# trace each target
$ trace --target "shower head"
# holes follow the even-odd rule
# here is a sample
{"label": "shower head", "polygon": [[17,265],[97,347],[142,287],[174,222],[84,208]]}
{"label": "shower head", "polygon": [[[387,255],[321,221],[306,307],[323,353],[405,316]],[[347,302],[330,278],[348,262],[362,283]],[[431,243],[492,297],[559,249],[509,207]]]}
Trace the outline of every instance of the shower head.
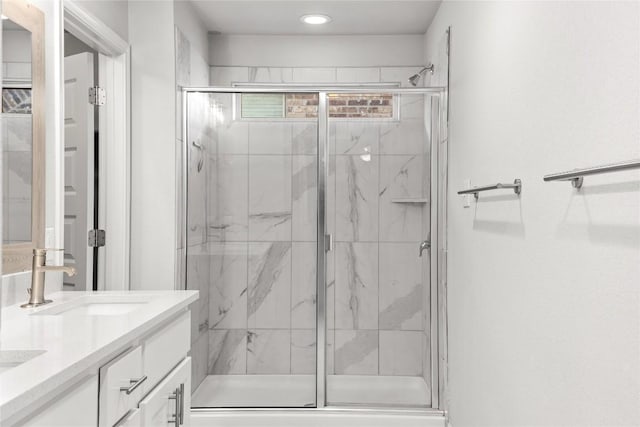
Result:
{"label": "shower head", "polygon": [[417,86],[418,83],[425,72],[428,71],[432,74],[434,73],[434,66],[435,65],[431,64],[430,65],[425,67],[416,74],[415,74],[408,79],[409,83],[413,86]]}
{"label": "shower head", "polygon": [[418,83],[421,77],[421,75],[419,74],[415,74],[408,79],[409,83],[413,86],[417,86]]}

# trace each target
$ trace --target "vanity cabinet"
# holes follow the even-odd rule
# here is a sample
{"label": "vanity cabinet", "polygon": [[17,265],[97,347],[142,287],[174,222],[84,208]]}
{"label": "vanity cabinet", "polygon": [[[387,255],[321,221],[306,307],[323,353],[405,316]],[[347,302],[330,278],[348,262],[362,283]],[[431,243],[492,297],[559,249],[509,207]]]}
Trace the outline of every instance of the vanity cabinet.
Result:
{"label": "vanity cabinet", "polygon": [[89,370],[94,373],[49,399],[49,403],[34,411],[14,425],[55,427],[91,426],[108,427],[145,427],[166,426],[181,427],[190,425],[191,387],[191,359],[188,355],[190,348],[190,313],[186,311],[159,327],[125,345],[117,355]]}
{"label": "vanity cabinet", "polygon": [[100,418],[98,426],[103,427],[121,426],[138,427],[145,427],[173,425],[177,427],[190,425],[191,358],[187,357],[190,347],[190,316],[187,312],[142,340],[135,346],[105,365],[100,370],[99,413]]}

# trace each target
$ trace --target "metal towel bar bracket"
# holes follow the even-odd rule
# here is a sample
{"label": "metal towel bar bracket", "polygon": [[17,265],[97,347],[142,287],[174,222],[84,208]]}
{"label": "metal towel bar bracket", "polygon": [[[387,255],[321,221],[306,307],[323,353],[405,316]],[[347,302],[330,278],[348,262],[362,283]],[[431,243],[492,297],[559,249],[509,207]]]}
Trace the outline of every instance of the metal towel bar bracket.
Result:
{"label": "metal towel bar bracket", "polygon": [[586,168],[552,174],[547,175],[543,178],[545,182],[554,181],[571,181],[573,187],[577,189],[581,188],[584,180],[584,176],[606,173],[615,172],[632,169],[636,169],[640,168],[640,158],[632,160]]}
{"label": "metal towel bar bracket", "polygon": [[473,194],[476,200],[479,198],[478,192],[500,189],[512,189],[517,196],[521,194],[522,183],[520,179],[515,179],[513,184],[505,183],[499,183],[490,185],[474,187],[470,189],[459,191],[458,192],[459,195],[469,194]]}

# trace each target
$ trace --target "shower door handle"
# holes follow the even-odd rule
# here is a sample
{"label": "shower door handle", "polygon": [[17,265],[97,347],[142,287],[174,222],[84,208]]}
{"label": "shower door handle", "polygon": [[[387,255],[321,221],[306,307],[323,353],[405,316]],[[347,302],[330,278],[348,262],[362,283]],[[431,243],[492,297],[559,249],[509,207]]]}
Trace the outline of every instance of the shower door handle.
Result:
{"label": "shower door handle", "polygon": [[328,252],[333,250],[333,238],[332,234],[328,234],[326,235],[325,236],[325,251]]}

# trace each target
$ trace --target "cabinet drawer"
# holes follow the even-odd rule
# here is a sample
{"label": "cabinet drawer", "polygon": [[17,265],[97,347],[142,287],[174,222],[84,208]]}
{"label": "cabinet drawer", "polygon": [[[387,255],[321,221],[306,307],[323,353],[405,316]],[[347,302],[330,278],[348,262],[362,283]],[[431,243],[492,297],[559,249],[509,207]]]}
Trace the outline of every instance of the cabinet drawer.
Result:
{"label": "cabinet drawer", "polygon": [[138,346],[122,355],[100,368],[100,390],[99,394],[100,422],[100,427],[111,427],[129,411],[135,409],[142,396],[142,386],[146,380],[142,367],[142,348]]}
{"label": "cabinet drawer", "polygon": [[168,426],[171,427],[186,427],[190,425],[191,390],[191,358],[185,358],[182,362],[171,371],[167,377],[140,402],[139,409],[141,411],[142,427]]}
{"label": "cabinet drawer", "polygon": [[98,418],[98,407],[96,398],[98,391],[98,375],[93,375],[90,379],[75,385],[70,389],[63,392],[47,407],[34,414],[30,414],[25,421],[17,424],[26,427],[83,427],[95,425]]}
{"label": "cabinet drawer", "polygon": [[144,391],[143,395],[147,393],[171,371],[188,353],[190,346],[190,313],[186,312],[181,316],[170,324],[147,339],[143,344],[143,362],[144,372],[149,378],[143,386]]}

